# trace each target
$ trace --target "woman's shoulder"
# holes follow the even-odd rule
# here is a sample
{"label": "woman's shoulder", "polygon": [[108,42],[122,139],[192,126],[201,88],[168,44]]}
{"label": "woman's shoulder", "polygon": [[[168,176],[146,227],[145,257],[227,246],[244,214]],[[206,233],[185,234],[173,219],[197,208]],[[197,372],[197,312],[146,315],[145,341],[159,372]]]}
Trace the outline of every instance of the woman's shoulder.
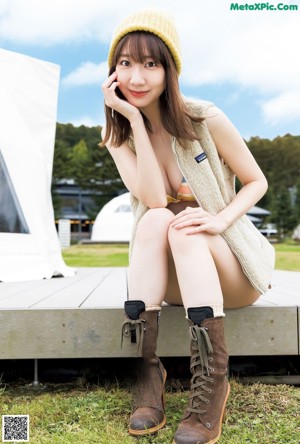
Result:
{"label": "woman's shoulder", "polygon": [[211,102],[204,100],[190,99],[186,99],[185,102],[188,109],[191,114],[195,116],[200,117],[204,119],[210,132],[212,132],[217,129],[224,128],[228,130],[231,123],[228,118],[220,108],[216,106],[213,102]]}
{"label": "woman's shoulder", "polygon": [[208,113],[209,108],[214,107],[213,103],[209,101],[183,97],[183,99],[188,110],[194,115],[198,117],[206,118]]}

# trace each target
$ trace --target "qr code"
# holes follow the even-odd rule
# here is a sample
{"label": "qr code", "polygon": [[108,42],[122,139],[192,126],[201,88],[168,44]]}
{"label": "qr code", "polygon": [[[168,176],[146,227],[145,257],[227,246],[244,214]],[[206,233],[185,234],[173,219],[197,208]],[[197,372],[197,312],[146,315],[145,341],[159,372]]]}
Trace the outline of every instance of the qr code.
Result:
{"label": "qr code", "polygon": [[29,415],[2,415],[2,442],[29,442]]}

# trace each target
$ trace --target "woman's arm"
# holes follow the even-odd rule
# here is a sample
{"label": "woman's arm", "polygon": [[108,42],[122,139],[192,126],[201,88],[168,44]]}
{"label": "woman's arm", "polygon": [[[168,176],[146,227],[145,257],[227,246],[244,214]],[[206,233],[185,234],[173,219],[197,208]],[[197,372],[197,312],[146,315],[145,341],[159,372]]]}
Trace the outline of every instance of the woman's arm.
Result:
{"label": "woman's arm", "polygon": [[165,207],[167,203],[165,184],[162,176],[159,164],[144,124],[142,116],[138,108],[121,99],[116,95],[115,90],[118,85],[116,73],[113,73],[102,85],[105,101],[108,106],[125,116],[129,121],[132,128],[136,154],[125,144],[119,147],[113,147],[108,142],[107,147],[114,160],[120,175],[126,187],[141,201],[150,208]]}
{"label": "woman's arm", "polygon": [[209,107],[206,121],[212,137],[215,143],[220,156],[236,175],[239,179],[243,186],[231,203],[217,215],[222,219],[227,227],[249,210],[266,192],[268,187],[267,180],[238,131],[224,113],[216,107]]}
{"label": "woman's arm", "polygon": [[211,215],[202,208],[188,208],[175,216],[172,225],[176,230],[186,227],[192,228],[186,234],[194,234],[202,232],[207,232],[211,234],[216,234],[221,233],[235,221],[247,212],[265,193],[267,189],[267,182],[265,177],[252,155],[239,133],[222,111],[215,107],[210,107],[208,110],[206,121],[212,137],[216,145],[219,155],[237,176],[241,182],[243,186],[229,205],[228,205],[216,215]]}

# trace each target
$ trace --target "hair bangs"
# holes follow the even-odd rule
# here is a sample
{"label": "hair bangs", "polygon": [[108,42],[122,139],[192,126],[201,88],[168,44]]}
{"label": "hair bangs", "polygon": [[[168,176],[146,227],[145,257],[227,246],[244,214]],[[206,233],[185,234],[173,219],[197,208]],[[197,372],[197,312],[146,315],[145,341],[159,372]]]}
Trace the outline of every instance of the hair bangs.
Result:
{"label": "hair bangs", "polygon": [[155,61],[161,64],[165,68],[169,67],[169,62],[170,56],[169,52],[167,48],[160,38],[153,34],[149,32],[141,31],[135,31],[124,36],[120,41],[116,48],[114,55],[114,64],[117,64],[117,62],[122,55],[126,55],[130,57],[134,62],[139,63],[144,63],[146,59],[150,57]]}

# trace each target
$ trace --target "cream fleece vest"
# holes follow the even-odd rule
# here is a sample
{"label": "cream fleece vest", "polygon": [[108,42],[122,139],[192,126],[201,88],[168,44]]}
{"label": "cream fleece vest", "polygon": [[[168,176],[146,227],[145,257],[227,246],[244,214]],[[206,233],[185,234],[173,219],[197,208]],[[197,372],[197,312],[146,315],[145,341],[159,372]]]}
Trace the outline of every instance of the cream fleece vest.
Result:
{"label": "cream fleece vest", "polygon": [[[228,166],[224,165],[220,158],[205,121],[201,123],[195,123],[194,128],[200,141],[188,142],[184,149],[175,138],[173,148],[180,170],[190,186],[197,201],[206,211],[213,215],[217,214],[232,201],[235,196],[235,176]],[[222,235],[239,261],[245,274],[256,289],[264,294],[270,287],[271,277],[274,269],[275,257],[274,248],[262,234],[261,234],[245,214],[225,230]],[[131,253],[138,223],[149,208],[131,194],[131,202],[134,219],[130,248]],[[211,105],[206,102],[192,102],[188,101],[187,105],[193,115],[204,117],[207,107]],[[135,151],[132,137],[129,141],[130,148]]]}

